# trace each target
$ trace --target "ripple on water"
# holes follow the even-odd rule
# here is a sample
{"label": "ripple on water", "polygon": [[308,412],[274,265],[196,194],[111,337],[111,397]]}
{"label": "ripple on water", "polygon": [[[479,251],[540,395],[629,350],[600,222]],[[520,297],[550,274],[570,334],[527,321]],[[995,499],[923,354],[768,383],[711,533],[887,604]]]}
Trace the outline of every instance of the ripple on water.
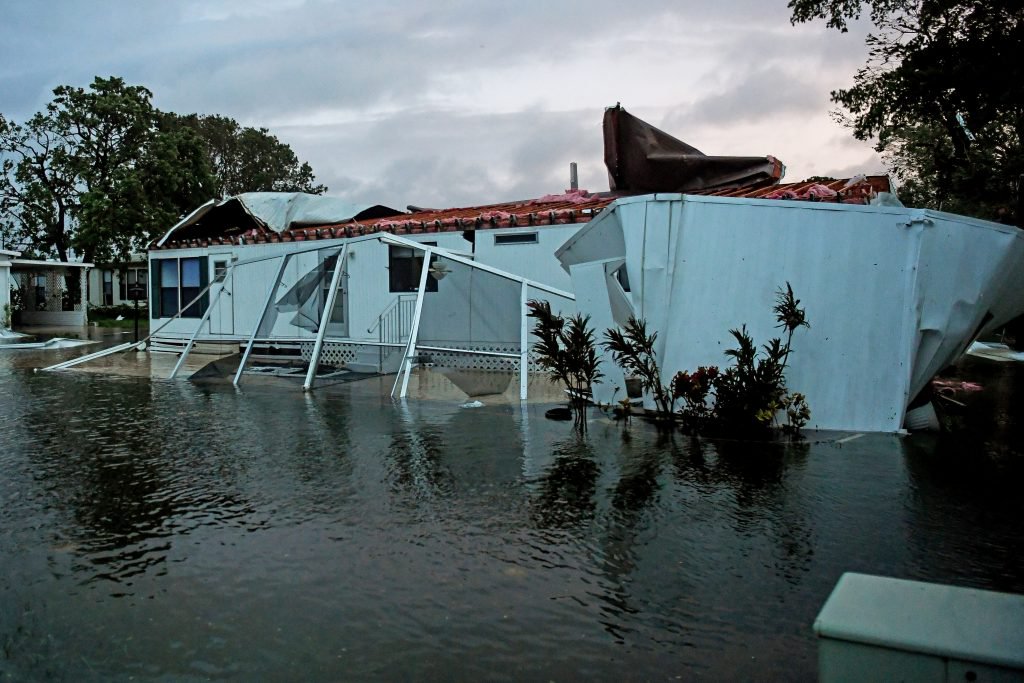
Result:
{"label": "ripple on water", "polygon": [[[665,439],[642,425],[593,424],[586,438],[574,437],[568,425],[543,420],[543,408],[488,407],[471,411],[443,404],[395,405],[356,384],[308,395],[274,386],[233,389],[69,373],[40,375],[0,362],[0,494],[0,671],[27,678],[66,678],[87,669],[94,678],[450,679],[648,679],[687,675],[716,679],[807,679],[816,668],[811,621],[841,572],[855,570],[1022,592],[1020,457],[1016,427],[1001,426],[965,443],[867,436],[844,445],[760,446]],[[1012,400],[1020,380],[994,378]]]}

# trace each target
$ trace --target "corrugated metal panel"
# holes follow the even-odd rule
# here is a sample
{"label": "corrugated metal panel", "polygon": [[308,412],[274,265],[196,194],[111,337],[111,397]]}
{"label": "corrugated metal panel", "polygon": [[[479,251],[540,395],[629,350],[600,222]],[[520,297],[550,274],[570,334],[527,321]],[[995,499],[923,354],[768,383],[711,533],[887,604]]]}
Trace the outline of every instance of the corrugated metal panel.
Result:
{"label": "corrugated metal panel", "polygon": [[[1013,268],[1024,270],[1024,235],[1013,228],[910,209],[783,201],[768,202],[729,198],[678,197],[629,200],[608,209],[618,215],[635,310],[659,336],[658,347],[665,384],[677,370],[692,370],[701,365],[727,365],[723,352],[736,344],[727,331],[745,324],[759,345],[778,335],[772,310],[778,288],[789,281],[806,308],[811,328],[796,331],[788,376],[790,389],[806,394],[812,411],[811,428],[890,432],[901,429],[907,403],[936,372],[957,357],[992,309],[1004,318],[1024,311],[1021,290],[1015,291],[1012,301],[993,301],[994,294],[1007,294],[1001,278]],[[583,253],[614,242],[605,234],[585,228],[573,239],[572,249]],[[603,226],[615,225],[606,216]]]}

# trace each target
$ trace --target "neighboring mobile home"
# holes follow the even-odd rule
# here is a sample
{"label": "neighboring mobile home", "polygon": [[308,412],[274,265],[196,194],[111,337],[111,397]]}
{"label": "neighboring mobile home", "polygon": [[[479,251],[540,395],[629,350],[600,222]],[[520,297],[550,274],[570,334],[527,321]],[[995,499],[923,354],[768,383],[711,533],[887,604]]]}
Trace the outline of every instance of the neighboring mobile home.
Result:
{"label": "neighboring mobile home", "polygon": [[90,308],[126,305],[133,305],[135,301],[131,296],[135,291],[141,295],[138,300],[140,308],[145,312],[150,289],[148,285],[148,259],[146,254],[132,254],[128,262],[124,264],[115,264],[99,263],[88,273],[88,300]]}

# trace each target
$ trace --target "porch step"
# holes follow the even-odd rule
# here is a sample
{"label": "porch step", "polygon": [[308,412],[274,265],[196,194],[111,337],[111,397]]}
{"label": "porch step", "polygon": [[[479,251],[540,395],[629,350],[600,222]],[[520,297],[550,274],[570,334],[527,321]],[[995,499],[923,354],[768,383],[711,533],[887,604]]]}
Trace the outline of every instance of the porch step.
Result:
{"label": "porch step", "polygon": [[372,346],[359,346],[356,351],[356,358],[345,365],[346,369],[353,372],[369,374],[392,374],[398,371],[402,358],[402,349],[384,347],[383,352],[383,361],[381,348]]}
{"label": "porch step", "polygon": [[[239,342],[223,341],[225,342],[196,342],[189,354],[224,356],[239,352]],[[188,343],[186,339],[156,338],[151,341],[149,351],[156,353],[168,353],[179,354],[183,352]]]}

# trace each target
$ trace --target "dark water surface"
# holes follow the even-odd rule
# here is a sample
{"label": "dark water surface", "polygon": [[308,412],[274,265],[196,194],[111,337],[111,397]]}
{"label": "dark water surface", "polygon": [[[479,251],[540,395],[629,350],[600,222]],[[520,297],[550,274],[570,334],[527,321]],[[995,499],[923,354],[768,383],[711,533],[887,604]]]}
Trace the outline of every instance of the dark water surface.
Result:
{"label": "dark water surface", "polygon": [[444,403],[394,404],[368,382],[334,387],[306,396],[282,381],[242,389],[67,372],[33,374],[14,352],[0,352],[0,615],[0,678],[19,680],[667,680],[800,680],[813,678],[817,667],[812,621],[841,573],[849,570],[1024,593],[1024,518],[1021,401],[1024,375],[1015,365],[970,361],[965,370],[985,385],[964,421],[971,435],[957,438],[867,436],[848,442],[791,447],[663,440],[647,426],[594,422],[586,439],[574,437],[568,425],[544,420],[544,406],[465,409]]}

